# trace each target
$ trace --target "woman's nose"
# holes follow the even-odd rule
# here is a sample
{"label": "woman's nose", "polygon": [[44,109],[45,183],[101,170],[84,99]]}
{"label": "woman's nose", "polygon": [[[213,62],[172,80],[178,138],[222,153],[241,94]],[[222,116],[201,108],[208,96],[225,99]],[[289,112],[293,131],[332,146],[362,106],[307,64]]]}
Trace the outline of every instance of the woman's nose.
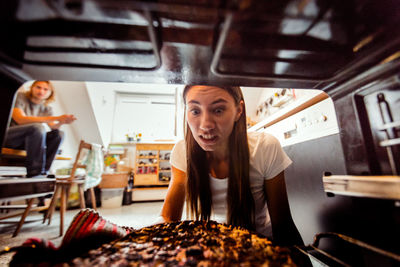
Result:
{"label": "woman's nose", "polygon": [[214,128],[215,124],[213,118],[210,114],[204,113],[203,114],[201,118],[200,127],[201,130],[210,130]]}

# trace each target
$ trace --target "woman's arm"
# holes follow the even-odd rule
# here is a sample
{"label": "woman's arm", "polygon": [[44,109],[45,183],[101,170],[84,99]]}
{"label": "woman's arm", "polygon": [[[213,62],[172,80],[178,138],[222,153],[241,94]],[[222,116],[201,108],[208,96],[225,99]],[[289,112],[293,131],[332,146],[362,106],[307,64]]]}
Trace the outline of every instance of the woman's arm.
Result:
{"label": "woman's arm", "polygon": [[186,173],[172,166],[172,174],[171,181],[169,185],[165,201],[162,210],[161,215],[166,222],[177,221],[181,219],[182,215],[185,198],[187,178]]}
{"label": "woman's arm", "polygon": [[287,195],[284,175],[283,171],[273,178],[268,180],[265,180],[264,184],[268,208],[271,219],[274,241],[277,245],[304,245],[303,241],[295,225],[291,216]]}

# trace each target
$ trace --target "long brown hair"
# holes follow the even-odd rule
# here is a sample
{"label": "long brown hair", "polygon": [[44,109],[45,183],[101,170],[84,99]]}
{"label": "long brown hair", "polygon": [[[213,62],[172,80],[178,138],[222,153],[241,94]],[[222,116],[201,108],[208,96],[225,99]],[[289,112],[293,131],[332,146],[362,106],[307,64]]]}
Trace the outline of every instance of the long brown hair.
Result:
{"label": "long brown hair", "polygon": [[42,81],[36,80],[38,81],[34,81],[30,87],[29,91],[28,91],[25,93],[28,98],[31,99],[32,97],[32,89],[37,83],[42,82],[47,83],[47,84],[50,88],[51,92],[50,96],[45,100],[44,105],[47,105],[52,102],[55,101],[55,91],[54,87],[50,81]]}
{"label": "long brown hair", "polygon": [[[218,86],[218,88],[226,90],[233,98],[237,107],[243,100],[243,111],[239,119],[235,123],[229,138],[229,170],[227,200],[228,208],[227,223],[237,226],[241,226],[253,230],[255,229],[254,200],[250,189],[249,168],[249,150],[248,146],[245,108],[243,96],[240,87],[234,86]],[[186,121],[185,131],[187,162],[187,172],[188,180],[187,187],[189,206],[196,219],[210,220],[212,202],[210,185],[209,180],[209,174],[210,170],[209,165],[205,151],[197,144],[189,127]],[[186,105],[186,98],[187,92],[195,85],[188,85],[184,88],[183,95],[183,100]]]}

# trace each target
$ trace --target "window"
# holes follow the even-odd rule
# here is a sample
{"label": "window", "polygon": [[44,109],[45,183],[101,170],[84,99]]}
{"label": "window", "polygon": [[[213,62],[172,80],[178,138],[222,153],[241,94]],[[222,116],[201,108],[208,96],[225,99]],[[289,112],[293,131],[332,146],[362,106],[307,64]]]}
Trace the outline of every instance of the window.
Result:
{"label": "window", "polygon": [[142,141],[161,139],[175,139],[177,135],[177,110],[175,93],[161,94],[126,93],[116,93],[116,101],[112,134],[112,142],[127,142],[127,134],[131,135],[141,133],[142,135]]}

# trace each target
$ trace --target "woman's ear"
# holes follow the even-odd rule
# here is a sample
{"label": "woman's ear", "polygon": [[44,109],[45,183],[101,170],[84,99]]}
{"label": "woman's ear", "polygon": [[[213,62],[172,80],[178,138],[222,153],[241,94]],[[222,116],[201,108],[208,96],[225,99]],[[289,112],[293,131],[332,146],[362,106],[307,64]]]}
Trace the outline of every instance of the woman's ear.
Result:
{"label": "woman's ear", "polygon": [[239,120],[243,112],[244,106],[244,102],[242,99],[239,103],[239,105],[237,107],[237,112],[235,120],[235,122]]}

